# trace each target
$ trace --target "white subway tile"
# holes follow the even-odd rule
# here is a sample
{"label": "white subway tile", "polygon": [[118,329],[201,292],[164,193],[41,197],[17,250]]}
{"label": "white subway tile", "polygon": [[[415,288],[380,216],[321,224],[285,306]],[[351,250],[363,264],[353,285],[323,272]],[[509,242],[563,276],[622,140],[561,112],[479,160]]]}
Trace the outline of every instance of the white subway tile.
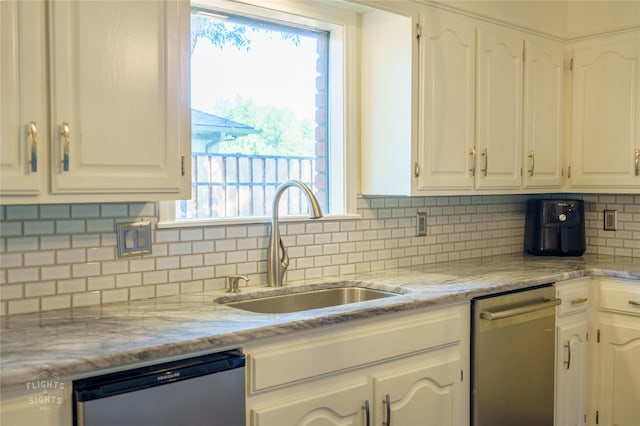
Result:
{"label": "white subway tile", "polygon": [[203,267],[197,267],[192,269],[192,279],[197,280],[201,280],[210,278],[214,277],[214,273],[215,271],[213,266],[205,266]]}
{"label": "white subway tile", "polygon": [[12,285],[8,284],[3,284],[0,288],[0,300],[21,299],[25,297],[24,286],[23,284],[16,284]]}
{"label": "white subway tile", "polygon": [[75,294],[72,294],[72,307],[81,307],[86,306],[99,305],[101,300],[101,293],[98,291],[91,292]]}
{"label": "white subway tile", "polygon": [[152,285],[148,286],[138,287],[133,287],[129,288],[129,300],[137,300],[141,299],[152,298],[156,296],[156,287]]}
{"label": "white subway tile", "polygon": [[29,251],[34,251],[39,249],[38,242],[38,237],[16,237],[14,238],[6,238],[6,249],[8,252]]}
{"label": "white subway tile", "polygon": [[59,309],[65,309],[71,307],[71,295],[56,295],[58,296],[45,297],[41,298],[41,309],[44,311]]}
{"label": "white subway tile", "polygon": [[192,278],[191,269],[178,269],[174,270],[170,270],[169,273],[169,282],[177,282],[190,281]]}
{"label": "white subway tile", "polygon": [[247,231],[246,227],[242,226],[229,226],[226,230],[226,238],[243,238],[247,236]]}
{"label": "white subway tile", "polygon": [[55,222],[56,234],[68,234],[85,232],[86,228],[86,224],[85,220],[75,219],[77,220],[58,220]]}
{"label": "white subway tile", "polygon": [[203,240],[203,230],[201,229],[196,228],[192,228],[190,229],[186,229],[180,230],[180,241],[186,242],[189,241],[199,241]]}
{"label": "white subway tile", "polygon": [[210,228],[206,228],[204,231],[204,239],[207,240],[217,240],[224,239],[225,237],[225,228],[223,227],[214,227]]}
{"label": "white subway tile", "polygon": [[86,283],[86,279],[74,279],[72,280],[59,280],[57,283],[57,294],[78,293],[85,292],[87,288]]}
{"label": "white subway tile", "polygon": [[168,284],[157,285],[156,288],[156,297],[160,297],[174,295],[180,294],[179,293],[180,288],[178,283],[170,283]]}
{"label": "white subway tile", "polygon": [[39,215],[38,206],[36,205],[19,205],[15,206],[6,206],[6,220],[23,220],[38,219]]}
{"label": "white subway tile", "polygon": [[52,280],[67,279],[71,278],[71,269],[70,265],[63,265],[59,266],[49,266],[41,268],[41,280]]}
{"label": "white subway tile", "polygon": [[90,291],[100,290],[111,289],[115,288],[115,276],[111,275],[92,277],[87,278],[87,290]]}
{"label": "white subway tile", "polygon": [[114,289],[112,290],[105,290],[101,292],[101,303],[105,304],[108,303],[124,302],[129,300],[129,289]]}
{"label": "white subway tile", "polygon": [[129,287],[137,287],[142,285],[142,273],[128,273],[126,274],[121,274],[116,276],[116,288]]}
{"label": "white subway tile", "polygon": [[100,216],[100,206],[97,204],[79,204],[75,205],[71,205],[71,217],[78,218],[96,218]]}
{"label": "white subway tile", "polygon": [[96,276],[101,274],[101,267],[100,263],[81,263],[77,264],[72,264],[72,274],[74,278]]}
{"label": "white subway tile", "polygon": [[142,284],[144,285],[168,283],[168,271],[164,270],[162,271],[158,271],[144,272],[143,277]]}
{"label": "white subway tile", "polygon": [[24,265],[27,266],[52,265],[56,263],[55,260],[55,251],[39,251],[37,252],[26,252],[24,255]]}
{"label": "white subway tile", "polygon": [[31,298],[29,299],[10,300],[7,302],[8,310],[8,314],[10,315],[30,313],[38,312],[40,309],[40,298]]}
{"label": "white subway tile", "polygon": [[17,237],[22,236],[22,222],[14,221],[16,222],[0,222],[0,235],[4,237]]}
{"label": "white subway tile", "polygon": [[4,269],[9,268],[17,268],[23,266],[23,257],[22,253],[2,253],[0,256],[0,268]]}
{"label": "white subway tile", "polygon": [[53,281],[41,281],[43,282],[32,283],[28,283],[24,285],[24,297],[26,298],[48,296],[52,296],[56,294],[56,283]]}
{"label": "white subway tile", "polygon": [[101,245],[101,241],[100,234],[75,234],[70,237],[72,242],[71,246],[75,248],[80,247],[98,247]]}
{"label": "white subway tile", "polygon": [[180,283],[180,294],[191,293],[199,292],[203,291],[203,282],[199,280],[198,281],[194,281],[184,282]]}

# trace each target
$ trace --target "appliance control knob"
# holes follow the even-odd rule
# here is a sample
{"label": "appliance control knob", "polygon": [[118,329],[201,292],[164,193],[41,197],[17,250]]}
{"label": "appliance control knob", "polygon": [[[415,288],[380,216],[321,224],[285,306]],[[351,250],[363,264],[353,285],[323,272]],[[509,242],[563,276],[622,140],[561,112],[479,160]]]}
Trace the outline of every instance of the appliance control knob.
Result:
{"label": "appliance control knob", "polygon": [[558,217],[561,222],[567,221],[566,220],[567,218],[565,214],[560,214],[559,217]]}

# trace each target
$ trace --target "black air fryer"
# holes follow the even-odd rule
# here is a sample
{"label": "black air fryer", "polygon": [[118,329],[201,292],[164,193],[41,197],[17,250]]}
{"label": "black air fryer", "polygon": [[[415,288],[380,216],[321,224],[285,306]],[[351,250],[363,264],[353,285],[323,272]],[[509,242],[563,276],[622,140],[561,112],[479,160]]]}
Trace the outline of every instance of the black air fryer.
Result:
{"label": "black air fryer", "polygon": [[584,204],[582,200],[533,199],[528,201],[525,234],[525,251],[537,255],[570,256],[581,256],[586,250],[584,215]]}

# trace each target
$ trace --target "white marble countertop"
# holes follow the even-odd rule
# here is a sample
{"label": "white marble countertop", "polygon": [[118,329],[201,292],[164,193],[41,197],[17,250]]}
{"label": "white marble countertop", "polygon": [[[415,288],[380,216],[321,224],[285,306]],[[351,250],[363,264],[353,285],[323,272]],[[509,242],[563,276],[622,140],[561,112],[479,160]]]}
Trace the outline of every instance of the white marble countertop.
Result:
{"label": "white marble countertop", "polygon": [[467,301],[477,296],[591,275],[601,275],[640,280],[640,259],[605,256],[590,256],[567,258],[514,255],[432,264],[414,268],[374,272],[304,283],[292,283],[281,289],[268,289],[262,286],[242,287],[243,293],[233,298],[252,298],[263,292],[289,292],[297,288],[353,285],[402,291],[399,296],[302,312],[282,314],[260,314],[243,311],[218,304],[213,300],[229,295],[223,290],[114,304],[4,317],[0,320],[0,380],[3,386],[22,384],[44,372],[54,373],[61,377],[72,378],[86,376],[99,370],[203,351],[242,345],[249,340],[294,332],[352,320],[412,309]]}

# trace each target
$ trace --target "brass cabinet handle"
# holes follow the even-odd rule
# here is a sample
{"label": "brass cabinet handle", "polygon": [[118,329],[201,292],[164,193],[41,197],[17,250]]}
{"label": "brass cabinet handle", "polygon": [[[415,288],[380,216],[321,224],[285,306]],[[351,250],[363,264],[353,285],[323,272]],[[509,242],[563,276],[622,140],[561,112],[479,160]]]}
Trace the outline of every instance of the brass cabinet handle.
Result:
{"label": "brass cabinet handle", "polygon": [[472,178],[473,177],[475,177],[476,171],[476,152],[475,148],[472,148],[469,154],[472,158],[472,167],[470,170]]}
{"label": "brass cabinet handle", "polygon": [[531,166],[529,170],[530,176],[533,177],[534,175],[535,162],[535,158],[534,151],[530,151],[530,152],[527,157],[531,159]]}
{"label": "brass cabinet handle", "polygon": [[62,167],[63,171],[68,172],[69,170],[69,157],[70,135],[70,128],[68,123],[63,122],[61,126],[62,144],[62,150],[63,154],[62,163]]}
{"label": "brass cabinet handle", "polygon": [[629,305],[637,307],[640,307],[640,301],[630,300],[628,302]]}
{"label": "brass cabinet handle", "polygon": [[482,171],[484,176],[486,177],[488,173],[488,152],[487,148],[483,148],[481,155],[484,157],[484,168],[480,171]]}
{"label": "brass cabinet handle", "polygon": [[639,176],[640,174],[640,149],[636,149],[635,152],[635,176]]}
{"label": "brass cabinet handle", "polygon": [[29,142],[29,157],[28,161],[31,172],[37,172],[37,146],[38,142],[37,133],[37,127],[35,122],[31,121],[27,127],[28,128]]}
{"label": "brass cabinet handle", "polygon": [[572,299],[570,303],[573,305],[585,303],[588,301],[588,298],[578,298],[576,299]]}

